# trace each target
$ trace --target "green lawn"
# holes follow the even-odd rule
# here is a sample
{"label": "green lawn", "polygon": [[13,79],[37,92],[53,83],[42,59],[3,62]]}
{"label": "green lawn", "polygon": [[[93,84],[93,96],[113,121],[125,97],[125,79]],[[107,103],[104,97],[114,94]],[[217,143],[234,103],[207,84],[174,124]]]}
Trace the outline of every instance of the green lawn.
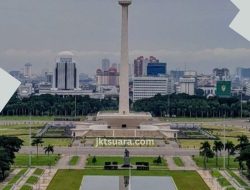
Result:
{"label": "green lawn", "polygon": [[31,184],[32,184],[32,185],[37,183],[39,179],[38,177],[34,176],[30,176],[26,182],[26,183]]}
{"label": "green lawn", "polygon": [[[196,156],[193,158],[197,165],[198,166],[202,168],[204,167],[203,161],[203,157],[199,156]],[[208,159],[207,168],[216,168],[216,159],[215,157],[213,158]],[[229,168],[237,168],[239,167],[238,162],[235,162],[234,159],[235,159],[234,157],[230,157],[230,161],[229,164],[230,162]],[[219,157],[218,160],[218,166],[219,168],[223,168],[224,164],[224,159],[223,157]],[[226,167],[228,167],[227,162],[227,157],[226,160]]]}
{"label": "green lawn", "polygon": [[[93,157],[89,157],[87,160],[87,166],[104,166],[105,162],[118,162],[118,164],[124,164],[123,157],[116,157],[118,156],[110,157],[106,156],[98,157],[98,156],[96,157],[97,161],[94,165],[92,162]],[[166,161],[162,158],[162,163],[158,164],[154,163],[154,159],[155,160],[158,158],[156,157],[131,157],[131,164],[135,164],[137,162],[147,162],[149,163],[151,167],[165,167],[163,168],[167,169],[167,165]]]}
{"label": "green lawn", "polygon": [[44,171],[44,169],[37,168],[34,172],[33,175],[35,175],[40,176]]}
{"label": "green lawn", "polygon": [[[49,155],[51,156],[45,155],[40,155],[37,157],[36,155],[32,155],[31,158],[31,165],[34,166],[46,166],[51,165],[51,166],[55,165],[60,158],[60,156],[56,155]],[[28,166],[29,162],[29,155],[19,154],[17,154],[15,159],[15,163],[14,166]]]}
{"label": "green lawn", "polygon": [[10,190],[15,183],[24,175],[27,170],[28,169],[22,169],[12,178],[11,178],[7,185],[2,189],[4,190]]}
{"label": "green lawn", "polygon": [[179,167],[184,167],[184,164],[181,158],[179,157],[173,157],[174,163]]}
{"label": "green lawn", "polygon": [[74,156],[70,159],[69,164],[69,165],[73,166],[77,164],[79,161],[80,157],[78,156]]}
{"label": "green lawn", "polygon": [[32,190],[32,187],[27,185],[23,185],[20,190]]}
{"label": "green lawn", "polygon": [[[86,170],[58,170],[58,171],[51,182],[47,190],[74,190],[79,189],[82,179],[84,175],[116,175],[114,176],[121,175],[128,175],[128,171],[126,170],[111,171],[99,170],[88,169]],[[132,175],[143,176],[172,176],[177,186],[178,190],[188,190],[192,189],[199,190],[209,190],[209,189],[203,180],[196,171],[154,171],[156,175],[153,175],[152,171],[142,171],[132,170]]]}

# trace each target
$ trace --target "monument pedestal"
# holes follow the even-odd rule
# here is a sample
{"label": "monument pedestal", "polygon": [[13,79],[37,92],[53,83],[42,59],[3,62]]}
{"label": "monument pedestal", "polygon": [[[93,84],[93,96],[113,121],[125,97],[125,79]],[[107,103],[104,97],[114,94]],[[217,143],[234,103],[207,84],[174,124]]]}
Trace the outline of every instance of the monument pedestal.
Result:
{"label": "monument pedestal", "polygon": [[135,113],[123,114],[125,115],[118,113],[103,113],[99,112],[97,115],[97,120],[101,121],[105,121],[109,128],[122,129],[135,129],[139,128],[140,125],[146,122],[148,122],[152,120],[152,117],[150,113]]}

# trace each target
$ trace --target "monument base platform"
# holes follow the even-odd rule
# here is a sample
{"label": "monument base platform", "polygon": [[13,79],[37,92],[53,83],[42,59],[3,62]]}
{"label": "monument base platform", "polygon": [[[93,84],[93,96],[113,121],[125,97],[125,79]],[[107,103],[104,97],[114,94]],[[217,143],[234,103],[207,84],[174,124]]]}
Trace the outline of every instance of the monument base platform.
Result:
{"label": "monument base platform", "polygon": [[131,113],[123,115],[124,114],[116,113],[105,113],[99,112],[97,115],[96,119],[97,121],[101,121],[109,127],[107,128],[124,129],[136,129],[140,128],[140,125],[148,122],[152,121],[152,117],[150,113]]}

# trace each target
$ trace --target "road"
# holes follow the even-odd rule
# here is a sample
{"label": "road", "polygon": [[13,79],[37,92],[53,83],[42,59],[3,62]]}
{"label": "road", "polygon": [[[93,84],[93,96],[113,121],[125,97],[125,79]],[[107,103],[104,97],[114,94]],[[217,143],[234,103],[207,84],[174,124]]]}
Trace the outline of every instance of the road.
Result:
{"label": "road", "polygon": [[[56,147],[54,148],[55,152],[54,151],[55,154],[74,155],[123,155],[124,153],[124,149],[126,148],[116,148],[118,147],[110,148],[106,148],[84,147],[80,147],[76,146],[74,147]],[[127,148],[130,152],[131,155],[143,155],[154,156],[158,155],[167,156],[190,156],[199,154],[199,150],[191,149],[172,148],[160,147],[155,147],[145,148],[142,147],[138,148]],[[32,154],[36,154],[36,147],[32,147],[24,146],[18,153],[29,154],[31,149]],[[43,147],[39,147],[39,153],[44,153]]]}

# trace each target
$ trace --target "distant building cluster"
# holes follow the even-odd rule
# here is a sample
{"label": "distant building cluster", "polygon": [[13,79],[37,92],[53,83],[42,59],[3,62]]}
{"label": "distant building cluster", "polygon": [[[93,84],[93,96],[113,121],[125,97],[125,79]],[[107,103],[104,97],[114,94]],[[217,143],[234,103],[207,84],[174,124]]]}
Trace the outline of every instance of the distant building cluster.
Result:
{"label": "distant building cluster", "polygon": [[[159,94],[165,95],[175,93],[184,93],[190,95],[196,95],[208,97],[215,96],[227,97],[232,96],[238,96],[243,94],[245,98],[250,97],[250,68],[246,68],[238,67],[233,75],[228,68],[215,68],[211,70],[211,74],[201,74],[196,71],[184,70],[168,70],[168,65],[165,61],[161,61],[152,55],[148,58],[139,55],[130,66],[130,71],[129,92],[131,100],[135,101],[146,98],[149,98]],[[31,63],[26,63],[22,69],[10,71],[11,75],[21,81],[22,83],[18,90],[19,97],[28,97],[34,94],[39,95],[43,94],[62,95],[88,95],[93,98],[101,99],[107,97],[118,97],[119,91],[119,64],[113,63],[107,58],[102,59],[100,63],[100,68],[96,70],[95,76],[91,77],[84,73],[80,73],[72,52],[65,51],[58,54],[53,71],[45,70],[40,74],[35,74]]]}

